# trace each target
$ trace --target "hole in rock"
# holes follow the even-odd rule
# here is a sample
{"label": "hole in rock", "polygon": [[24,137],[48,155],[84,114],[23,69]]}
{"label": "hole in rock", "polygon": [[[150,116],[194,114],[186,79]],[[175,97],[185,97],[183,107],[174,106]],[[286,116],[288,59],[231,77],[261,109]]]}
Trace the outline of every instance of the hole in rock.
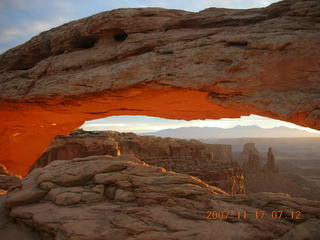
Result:
{"label": "hole in rock", "polygon": [[250,44],[246,41],[240,40],[238,41],[229,41],[227,42],[227,46],[233,46],[244,47],[249,45]]}
{"label": "hole in rock", "polygon": [[[115,156],[131,154],[150,165],[161,167],[167,170],[190,175],[198,178],[231,194],[243,194],[261,192],[282,192],[295,196],[313,199],[320,199],[320,167],[320,132],[285,122],[255,115],[251,115],[236,119],[200,120],[184,121],[142,116],[115,116],[86,122],[82,127],[68,135],[57,136],[46,151],[36,160],[31,169],[45,166],[55,160],[69,160],[79,157],[84,157],[96,155],[110,155]],[[110,199],[114,198],[115,186],[110,186],[104,194]],[[305,188],[305,179],[310,182],[310,186]]]}
{"label": "hole in rock", "polygon": [[126,40],[128,36],[128,34],[123,31],[122,31],[118,33],[117,33],[113,36],[114,40],[118,42],[121,42]]}
{"label": "hole in rock", "polygon": [[74,43],[76,48],[87,49],[92,48],[98,40],[98,37],[94,36],[85,36],[81,37],[74,41],[76,42]]}

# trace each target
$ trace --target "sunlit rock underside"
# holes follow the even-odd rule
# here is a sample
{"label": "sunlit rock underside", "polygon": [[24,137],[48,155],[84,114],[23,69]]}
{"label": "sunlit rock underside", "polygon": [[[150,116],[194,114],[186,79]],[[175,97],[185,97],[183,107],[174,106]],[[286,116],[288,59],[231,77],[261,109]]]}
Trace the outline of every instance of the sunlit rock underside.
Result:
{"label": "sunlit rock underside", "polygon": [[237,10],[211,8],[197,13],[156,8],[122,9],[105,12],[72,22],[39,34],[27,42],[0,55],[0,149],[1,153],[0,162],[6,165],[11,172],[25,174],[28,168],[48,145],[55,135],[68,133],[80,126],[84,121],[114,115],[144,115],[186,120],[229,117],[238,117],[242,115],[255,114],[283,120],[320,130],[320,83],[320,5],[318,0],[286,0],[261,9]]}

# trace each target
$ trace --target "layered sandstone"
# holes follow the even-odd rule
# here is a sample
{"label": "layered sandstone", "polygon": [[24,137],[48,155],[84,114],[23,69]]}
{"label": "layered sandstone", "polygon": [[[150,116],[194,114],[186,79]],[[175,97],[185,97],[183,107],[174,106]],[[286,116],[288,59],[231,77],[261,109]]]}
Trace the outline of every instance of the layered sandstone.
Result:
{"label": "layered sandstone", "polygon": [[123,154],[132,154],[143,161],[151,165],[162,167],[168,170],[180,173],[184,173],[198,177],[202,180],[212,185],[217,186],[227,192],[231,192],[231,178],[235,171],[241,171],[238,165],[233,161],[231,145],[213,144],[205,144],[195,140],[188,140],[172,138],[165,138],[150,136],[140,136],[133,133],[121,133],[113,131],[85,131],[80,129],[68,135],[64,136],[57,136],[46,151],[36,161],[31,168],[32,169],[45,166],[55,160],[68,160],[79,157],[85,157],[95,155],[108,155],[117,156]]}
{"label": "layered sandstone", "polygon": [[270,146],[268,150],[268,154],[267,157],[268,155],[267,161],[264,167],[266,171],[277,172],[278,172],[278,169],[275,162],[275,158],[271,148]]}
{"label": "layered sandstone", "polygon": [[179,172],[182,171],[203,170],[215,164],[223,163],[228,164],[232,163],[232,150],[231,145],[213,144],[205,144],[196,140],[188,140],[172,138],[165,138],[150,136],[140,136],[133,133],[121,133],[113,131],[85,131],[81,129],[71,133],[71,135],[57,136],[44,153],[34,163],[32,168],[41,167],[45,166],[55,160],[67,160],[79,157],[84,157],[94,155],[106,155],[117,156],[121,154],[133,154],[140,159],[146,162],[154,165],[159,164],[167,169]]}
{"label": "layered sandstone", "polygon": [[68,160],[79,157],[85,157],[95,155],[107,155],[116,156],[120,155],[120,150],[119,143],[115,139],[107,137],[103,134],[95,134],[92,132],[89,134],[76,134],[72,133],[66,136],[62,135],[56,136],[53,141],[42,155],[35,161],[30,170],[35,169],[33,168],[43,167],[55,160]]}
{"label": "layered sandstone", "polygon": [[8,216],[8,212],[4,205],[5,199],[6,199],[6,195],[2,195],[0,189],[0,235],[2,240],[38,240],[40,239],[38,235],[35,231],[31,231],[28,227],[17,224],[12,221],[11,220]]}
{"label": "layered sandstone", "polygon": [[260,154],[256,148],[255,145],[255,143],[247,143],[243,145],[243,149],[240,155],[239,159],[242,164],[246,162],[249,158],[251,153],[251,155],[256,155],[260,160]]}
{"label": "layered sandstone", "polygon": [[256,148],[254,143],[248,143],[244,145],[244,147],[239,160],[243,162],[243,173],[244,177],[243,181],[236,182],[237,185],[239,182],[243,182],[247,193],[271,192],[278,193],[286,193],[296,197],[305,197],[314,199],[318,199],[317,196],[313,196],[311,192],[307,190],[300,186],[290,179],[287,178],[279,173],[276,163],[275,157],[272,151],[272,148],[268,148],[267,161],[263,164],[261,155]]}
{"label": "layered sandstone", "polygon": [[[70,160],[57,160],[44,167],[33,170],[23,181],[21,186],[11,190],[6,196],[6,206],[9,212],[9,216],[17,222],[37,230],[42,239],[50,240],[97,239],[126,239],[130,240],[163,239],[202,239],[214,239],[218,237],[222,239],[292,239],[292,235],[297,239],[307,239],[316,240],[320,233],[318,216],[320,212],[319,202],[302,199],[292,198],[285,194],[260,193],[262,194],[230,196],[219,189],[206,184],[196,178],[168,171],[162,168],[149,165],[132,156],[92,156]],[[221,219],[208,219],[208,211],[229,211],[228,217]],[[272,211],[281,209],[285,212],[280,219],[272,219]],[[302,211],[301,219],[291,219],[291,211]],[[255,211],[265,211],[265,217],[261,219],[255,219]],[[246,211],[248,218],[238,217],[237,211]]]}
{"label": "layered sandstone", "polygon": [[21,182],[21,177],[13,174],[9,173],[4,165],[0,164],[0,192],[3,191],[5,191],[12,187],[20,184]]}
{"label": "layered sandstone", "polygon": [[262,163],[260,154],[256,148],[254,143],[247,143],[243,146],[243,150],[241,153],[239,157],[239,162],[242,163],[243,168],[248,174],[251,173],[258,173],[263,171],[268,172],[278,172],[278,169],[276,165],[276,160],[271,147],[268,148],[267,159],[266,163],[264,164]]}
{"label": "layered sandstone", "polygon": [[122,9],[105,12],[69,23],[42,33],[27,42],[0,55],[0,141],[1,163],[5,164],[11,172],[25,174],[28,168],[48,145],[56,135],[67,134],[82,125],[83,121],[115,115],[144,115],[178,119],[212,119],[254,114],[280,119],[316,129],[320,129],[319,105],[320,93],[319,84],[320,44],[320,8],[318,0],[286,0],[261,9],[237,10],[212,8],[196,13],[155,8],[139,9]]}
{"label": "layered sandstone", "polygon": [[261,171],[261,168],[260,155],[256,148],[254,143],[246,143],[240,156],[240,158],[243,162],[243,166],[244,170],[248,173],[253,172],[257,172]]}

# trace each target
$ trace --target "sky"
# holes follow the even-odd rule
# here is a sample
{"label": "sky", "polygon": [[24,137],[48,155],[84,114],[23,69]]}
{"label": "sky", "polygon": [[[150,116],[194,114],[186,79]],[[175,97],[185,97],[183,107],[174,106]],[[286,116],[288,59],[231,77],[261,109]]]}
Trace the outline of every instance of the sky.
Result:
{"label": "sky", "polygon": [[[72,0],[0,0],[0,54],[11,48],[23,43],[41,32],[71,21],[86,17],[104,11],[120,8],[143,7],[159,7],[173,9],[181,9],[196,12],[211,7],[242,9],[264,7],[279,0],[157,0]],[[120,131],[147,132],[161,130],[167,128],[174,128],[192,126],[198,126],[203,127],[207,126],[227,128],[233,127],[237,125],[245,126],[252,125],[257,125],[261,127],[268,128],[280,126],[284,126],[296,128],[303,128],[296,125],[289,123],[253,115],[236,119],[206,120],[196,120],[190,121],[172,120],[142,116],[117,116],[86,122],[82,127],[88,130],[104,130],[108,129],[113,130]],[[305,130],[312,131],[310,129]]]}
{"label": "sky", "polygon": [[282,121],[255,115],[251,115],[249,116],[243,116],[240,118],[236,118],[232,119],[228,118],[224,118],[219,120],[194,120],[190,121],[178,120],[173,120],[153,117],[139,116],[115,116],[89,121],[84,124],[81,128],[85,130],[112,130],[122,132],[130,132],[141,133],[152,132],[170,128],[189,127],[210,127],[231,128],[237,126],[250,126],[254,125],[258,126],[262,128],[270,128],[283,126],[291,128],[301,129],[306,131],[311,132],[319,133],[320,138],[320,132],[309,128],[305,128],[294,124]]}

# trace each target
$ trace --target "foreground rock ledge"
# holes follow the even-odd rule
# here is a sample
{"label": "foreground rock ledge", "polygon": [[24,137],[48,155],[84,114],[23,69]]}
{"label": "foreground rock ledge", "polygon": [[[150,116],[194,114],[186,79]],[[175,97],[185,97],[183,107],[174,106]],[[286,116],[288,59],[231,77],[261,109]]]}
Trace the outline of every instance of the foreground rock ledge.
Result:
{"label": "foreground rock ledge", "polygon": [[29,41],[0,55],[0,148],[1,154],[0,161],[7,166],[11,173],[25,174],[27,169],[46,147],[55,135],[69,133],[81,125],[84,121],[114,115],[145,115],[187,120],[196,119],[231,117],[254,114],[280,119],[316,129],[320,129],[320,81],[320,5],[318,0],[286,0],[261,9],[237,10],[211,8],[197,13],[183,11],[154,8],[138,9],[121,9],[103,13],[68,23],[40,34]]}
{"label": "foreground rock ledge", "polygon": [[[320,202],[295,198],[291,198],[285,194],[263,193],[245,196],[231,196],[216,187],[210,186],[191,176],[167,171],[163,168],[151,166],[131,156],[114,157],[108,156],[91,156],[91,157],[52,161],[48,166],[33,170],[23,181],[21,186],[9,192],[6,198],[6,206],[9,210],[9,214],[16,222],[21,223],[35,229],[39,232],[42,239],[69,240],[128,239],[137,240],[182,239],[189,240],[230,239],[294,239],[317,239],[320,233],[319,224]],[[290,220],[290,214],[286,214],[280,219],[271,219],[271,213],[274,209],[287,211],[298,210],[302,212],[303,220]],[[230,214],[226,220],[209,220],[205,218],[211,210],[229,210]],[[251,214],[247,220],[237,219],[236,211],[246,211]],[[253,218],[254,212],[263,208],[266,217],[257,220]]]}

